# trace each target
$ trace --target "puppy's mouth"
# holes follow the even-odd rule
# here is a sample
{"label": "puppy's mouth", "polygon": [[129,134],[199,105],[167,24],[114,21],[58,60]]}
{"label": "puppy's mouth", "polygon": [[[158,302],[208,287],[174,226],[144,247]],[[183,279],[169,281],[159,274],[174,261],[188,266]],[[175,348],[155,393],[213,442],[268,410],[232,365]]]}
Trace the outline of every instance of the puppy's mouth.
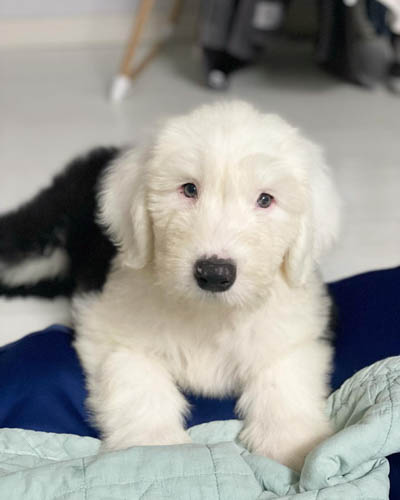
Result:
{"label": "puppy's mouth", "polygon": [[236,264],[230,259],[220,259],[215,256],[208,258],[202,258],[196,261],[194,265],[193,274],[198,286],[203,290],[208,291],[213,293],[224,292],[231,288],[236,279]]}

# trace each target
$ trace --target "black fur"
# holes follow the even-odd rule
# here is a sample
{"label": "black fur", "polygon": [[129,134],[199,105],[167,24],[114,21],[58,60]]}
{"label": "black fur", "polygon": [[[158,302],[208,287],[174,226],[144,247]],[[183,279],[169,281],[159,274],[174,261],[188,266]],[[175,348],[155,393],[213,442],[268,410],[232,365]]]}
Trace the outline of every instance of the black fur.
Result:
{"label": "black fur", "polygon": [[95,148],[87,154],[72,161],[61,174],[55,177],[51,185],[43,190],[31,200],[15,210],[0,216],[0,262],[2,266],[15,265],[31,257],[49,254],[56,248],[64,248],[69,258],[69,270],[67,275],[50,280],[46,279],[38,283],[29,283],[19,286],[11,287],[1,282],[0,271],[0,295],[13,296],[33,295],[47,297],[53,297],[61,295],[69,296],[78,291],[88,291],[100,289],[104,283],[112,258],[115,254],[115,248],[100,225],[96,221],[98,183],[107,166],[121,153],[118,148]]}

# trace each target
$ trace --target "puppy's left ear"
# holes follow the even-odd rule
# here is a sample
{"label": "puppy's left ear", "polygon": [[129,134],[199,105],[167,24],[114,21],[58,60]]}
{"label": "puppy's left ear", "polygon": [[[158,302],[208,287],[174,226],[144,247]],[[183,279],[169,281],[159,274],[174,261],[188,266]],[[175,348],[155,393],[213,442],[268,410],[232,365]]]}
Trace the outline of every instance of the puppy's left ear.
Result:
{"label": "puppy's left ear", "polygon": [[302,286],[306,281],[323,254],[330,248],[337,238],[339,232],[340,216],[340,200],[331,177],[330,171],[325,162],[322,152],[309,142],[310,152],[309,150],[310,168],[307,207],[305,212],[300,219],[297,236],[286,256],[284,262],[284,270],[290,286]]}
{"label": "puppy's left ear", "polygon": [[146,201],[146,173],[147,153],[137,150],[132,150],[124,154],[111,165],[103,180],[99,197],[100,213],[100,221],[106,228],[112,240],[121,250],[123,263],[131,268],[138,269],[145,267],[151,258],[152,246],[152,229]]}

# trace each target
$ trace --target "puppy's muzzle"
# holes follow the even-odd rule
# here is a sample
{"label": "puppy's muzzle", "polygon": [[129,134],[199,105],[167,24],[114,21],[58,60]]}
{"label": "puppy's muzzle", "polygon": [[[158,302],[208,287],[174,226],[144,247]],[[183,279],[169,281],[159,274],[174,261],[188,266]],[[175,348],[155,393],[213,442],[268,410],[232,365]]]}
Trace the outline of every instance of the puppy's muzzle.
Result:
{"label": "puppy's muzzle", "polygon": [[212,257],[207,259],[201,259],[197,260],[194,266],[194,276],[199,287],[205,290],[213,292],[222,292],[228,290],[233,284],[236,278],[236,266],[232,260],[224,259],[220,259],[216,257]]}

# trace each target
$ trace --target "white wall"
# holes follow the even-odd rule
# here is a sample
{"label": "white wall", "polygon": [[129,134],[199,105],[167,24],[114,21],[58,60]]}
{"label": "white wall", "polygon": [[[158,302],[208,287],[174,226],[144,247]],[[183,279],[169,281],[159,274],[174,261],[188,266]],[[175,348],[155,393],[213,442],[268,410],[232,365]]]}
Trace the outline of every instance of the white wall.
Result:
{"label": "white wall", "polygon": [[[137,4],[139,0],[0,0],[0,17],[5,18],[32,18],[57,17],[79,15],[77,16],[92,14],[115,14],[132,12]],[[166,0],[158,0],[158,3],[167,3]]]}
{"label": "white wall", "polygon": [[[125,43],[131,30],[135,11],[140,0],[0,0],[0,48],[26,48],[66,46],[108,45]],[[142,43],[153,41],[159,37],[166,24],[167,14],[174,0],[155,0],[154,7],[149,21],[143,34]],[[177,31],[177,36],[182,39],[195,38],[196,22],[199,9],[199,0],[186,0]]]}

